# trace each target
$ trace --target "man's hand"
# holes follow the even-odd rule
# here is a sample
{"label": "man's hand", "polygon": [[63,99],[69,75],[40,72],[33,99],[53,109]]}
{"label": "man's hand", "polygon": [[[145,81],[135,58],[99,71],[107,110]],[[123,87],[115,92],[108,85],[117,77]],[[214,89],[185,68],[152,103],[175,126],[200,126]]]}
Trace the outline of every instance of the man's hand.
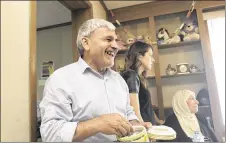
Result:
{"label": "man's hand", "polygon": [[153,125],[149,122],[141,122],[140,124],[140,122],[136,120],[133,120],[129,122],[134,126],[143,126],[147,129],[148,129]]}
{"label": "man's hand", "polygon": [[123,117],[119,114],[113,113],[115,114],[110,114],[102,115],[98,118],[99,124],[99,128],[101,133],[109,135],[116,135],[120,137],[126,136],[131,134],[133,133],[133,129],[131,124]]}

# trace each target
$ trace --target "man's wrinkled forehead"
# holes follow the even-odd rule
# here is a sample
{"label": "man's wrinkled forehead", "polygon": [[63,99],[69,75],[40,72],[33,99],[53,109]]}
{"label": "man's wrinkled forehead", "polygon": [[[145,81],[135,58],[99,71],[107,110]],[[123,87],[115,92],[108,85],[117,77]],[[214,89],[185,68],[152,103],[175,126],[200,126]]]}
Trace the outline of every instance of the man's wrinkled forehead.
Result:
{"label": "man's wrinkled forehead", "polygon": [[92,35],[105,37],[110,36],[115,39],[117,39],[117,34],[116,36],[115,30],[111,30],[106,27],[101,27],[96,29],[90,34]]}

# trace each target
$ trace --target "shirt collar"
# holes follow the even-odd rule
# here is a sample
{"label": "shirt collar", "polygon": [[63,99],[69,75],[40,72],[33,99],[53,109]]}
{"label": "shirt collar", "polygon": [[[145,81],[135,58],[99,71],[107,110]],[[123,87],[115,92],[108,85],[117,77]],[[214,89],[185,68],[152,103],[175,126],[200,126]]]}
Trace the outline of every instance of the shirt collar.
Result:
{"label": "shirt collar", "polygon": [[80,57],[79,56],[78,63],[81,69],[81,72],[84,73],[87,68],[90,68],[90,66]]}
{"label": "shirt collar", "polygon": [[[94,70],[80,57],[79,56],[78,63],[81,69],[81,72],[84,74],[87,69],[88,71],[88,69],[94,73],[99,75],[97,76],[104,76],[102,75]],[[107,68],[104,75],[106,77],[108,77],[110,74],[110,70],[111,69]]]}

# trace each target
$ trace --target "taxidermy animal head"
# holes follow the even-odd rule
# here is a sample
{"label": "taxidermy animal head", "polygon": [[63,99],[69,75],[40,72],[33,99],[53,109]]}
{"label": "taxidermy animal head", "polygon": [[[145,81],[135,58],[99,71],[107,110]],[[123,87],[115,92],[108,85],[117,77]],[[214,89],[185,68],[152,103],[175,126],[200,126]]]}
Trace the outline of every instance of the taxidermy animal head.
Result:
{"label": "taxidermy animal head", "polygon": [[133,44],[136,40],[133,38],[128,38],[126,42],[128,45]]}
{"label": "taxidermy animal head", "polygon": [[140,36],[137,36],[136,40],[139,41],[145,42],[144,41],[144,36],[142,35],[138,35]]}
{"label": "taxidermy animal head", "polygon": [[164,28],[160,28],[158,31],[158,32],[157,36],[158,40],[162,40],[165,41],[169,39],[169,34],[168,30],[167,30]]}
{"label": "taxidermy animal head", "polygon": [[145,36],[144,37],[145,42],[150,41],[151,41],[151,37],[147,35]]}
{"label": "taxidermy animal head", "polygon": [[197,32],[195,31],[198,26],[197,21],[193,20],[192,22],[191,20],[186,22],[185,23],[183,27],[183,31],[186,33],[190,33]]}

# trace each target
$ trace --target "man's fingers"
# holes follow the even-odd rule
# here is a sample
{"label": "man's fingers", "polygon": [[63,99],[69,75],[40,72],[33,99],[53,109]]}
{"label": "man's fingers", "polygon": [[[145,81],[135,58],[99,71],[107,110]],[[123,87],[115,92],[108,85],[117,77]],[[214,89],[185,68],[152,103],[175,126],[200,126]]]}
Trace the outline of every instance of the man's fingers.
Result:
{"label": "man's fingers", "polygon": [[112,135],[115,135],[119,137],[121,137],[121,133],[118,132],[117,129],[113,129],[112,132],[111,136]]}
{"label": "man's fingers", "polygon": [[123,126],[118,126],[117,130],[120,134],[120,138],[121,137],[127,136],[127,132],[128,133],[126,129],[123,128]]}
{"label": "man's fingers", "polygon": [[132,134],[134,131],[133,127],[128,121],[127,124],[129,127],[130,134]]}
{"label": "man's fingers", "polygon": [[133,129],[131,125],[125,122],[124,123],[123,121],[122,126],[127,132],[127,136],[133,133]]}
{"label": "man's fingers", "polygon": [[131,124],[128,120],[123,117],[122,116],[122,119],[129,127],[130,134],[131,133],[135,132],[133,130],[133,128]]}

